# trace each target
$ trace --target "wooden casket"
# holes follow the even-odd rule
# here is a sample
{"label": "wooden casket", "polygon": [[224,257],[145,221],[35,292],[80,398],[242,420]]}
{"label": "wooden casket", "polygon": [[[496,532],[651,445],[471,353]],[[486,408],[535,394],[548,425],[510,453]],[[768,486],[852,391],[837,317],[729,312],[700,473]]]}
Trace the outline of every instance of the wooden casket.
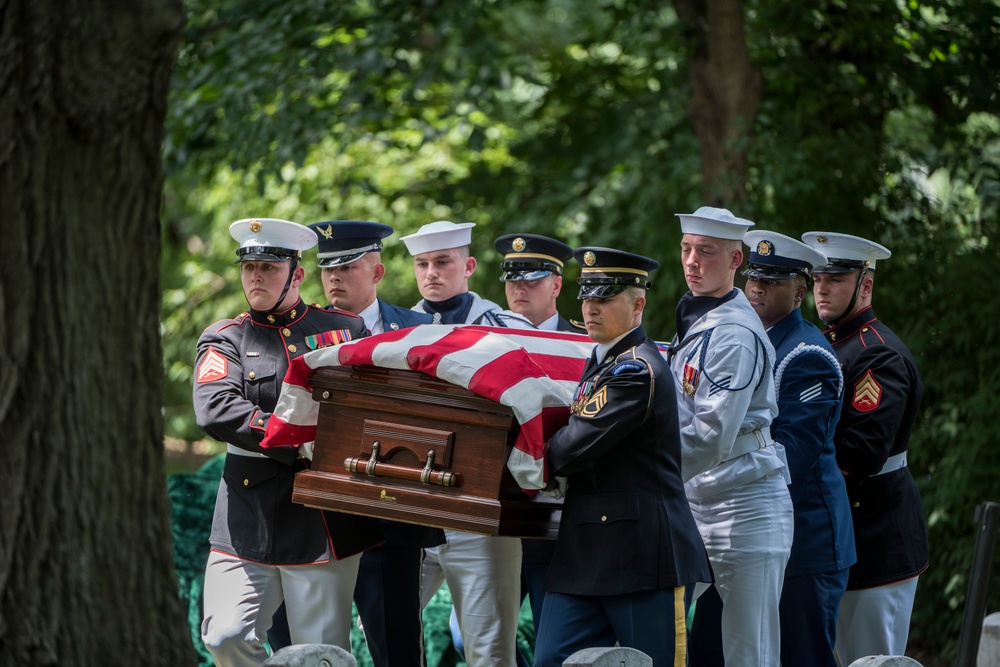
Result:
{"label": "wooden casket", "polygon": [[561,514],[561,501],[524,495],[507,469],[507,460],[519,427],[509,407],[476,395],[466,389],[419,372],[363,366],[319,367],[310,376],[314,399],[320,403],[312,468],[297,474],[292,501],[320,508],[481,534],[555,539]]}

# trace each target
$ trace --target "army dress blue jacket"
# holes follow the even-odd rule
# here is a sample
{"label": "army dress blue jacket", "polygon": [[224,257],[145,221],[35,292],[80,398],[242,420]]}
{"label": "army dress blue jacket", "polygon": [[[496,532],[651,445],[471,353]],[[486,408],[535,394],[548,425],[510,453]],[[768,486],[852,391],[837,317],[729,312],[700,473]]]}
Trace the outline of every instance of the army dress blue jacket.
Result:
{"label": "army dress blue jacket", "polygon": [[872,308],[868,307],[840,325],[826,329],[824,333],[841,363],[846,386],[842,410],[835,436],[838,464],[845,477],[852,512],[858,561],[850,570],[848,590],[856,590],[897,582],[918,575],[928,566],[928,537],[920,495],[908,467],[883,471],[888,458],[906,452],[921,400],[922,384],[915,360],[900,338],[877,319]]}
{"label": "army dress blue jacket", "polygon": [[669,367],[640,325],[616,344],[601,362],[589,361],[577,390],[581,398],[567,425],[554,434],[548,443],[547,456],[551,475],[569,477],[554,554],[546,578],[546,590],[565,594],[602,596],[674,588],[695,582],[712,581],[706,550],[690,510],[681,479],[681,455],[676,399]]}
{"label": "army dress blue jacket", "polygon": [[362,320],[352,314],[306,306],[301,300],[285,312],[270,314],[253,311],[213,324],[204,331],[197,344],[193,399],[198,426],[208,435],[228,445],[223,474],[217,498],[210,541],[212,549],[250,561],[272,565],[313,563],[352,555],[383,541],[376,520],[310,508],[291,501],[295,473],[308,467],[307,460],[299,457],[297,448],[284,447],[264,449],[260,446],[290,360],[314,349],[368,335]]}
{"label": "army dress blue jacket", "polygon": [[838,359],[817,326],[804,320],[799,309],[795,309],[785,318],[766,331],[776,353],[775,379],[778,413],[770,428],[773,439],[783,445],[792,481],[789,488],[794,510],[794,535],[791,553],[785,572],[786,577],[835,572],[846,569],[856,561],[852,521],[845,483],[837,464],[834,436],[841,409],[843,382]]}

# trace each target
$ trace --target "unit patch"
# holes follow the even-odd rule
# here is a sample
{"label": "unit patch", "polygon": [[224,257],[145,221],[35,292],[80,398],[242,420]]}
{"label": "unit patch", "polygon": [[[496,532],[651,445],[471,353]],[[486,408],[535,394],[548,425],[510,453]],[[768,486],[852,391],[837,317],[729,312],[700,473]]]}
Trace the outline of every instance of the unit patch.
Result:
{"label": "unit patch", "polygon": [[882,391],[882,387],[876,380],[870,368],[855,385],[852,406],[857,410],[861,412],[869,412],[875,410],[879,405]]}
{"label": "unit patch", "polygon": [[607,404],[607,387],[603,385],[590,399],[583,407],[580,411],[579,416],[584,417],[594,417]]}
{"label": "unit patch", "polygon": [[227,360],[212,347],[209,347],[208,352],[197,369],[197,383],[203,383],[212,382],[226,377],[228,372],[228,365]]}
{"label": "unit patch", "polygon": [[640,371],[644,369],[643,365],[635,361],[627,361],[618,364],[611,369],[610,372],[613,377],[627,371]]}
{"label": "unit patch", "polygon": [[319,349],[346,342],[351,340],[351,334],[349,330],[334,330],[306,337],[305,340],[307,346],[312,350]]}

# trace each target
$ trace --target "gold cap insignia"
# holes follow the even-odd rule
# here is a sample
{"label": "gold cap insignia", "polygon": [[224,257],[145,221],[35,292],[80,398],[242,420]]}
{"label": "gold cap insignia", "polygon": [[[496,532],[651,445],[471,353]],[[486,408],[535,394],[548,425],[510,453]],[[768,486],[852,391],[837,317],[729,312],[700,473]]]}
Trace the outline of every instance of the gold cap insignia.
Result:
{"label": "gold cap insignia", "polygon": [[758,244],[756,249],[756,253],[762,256],[769,256],[772,251],[772,245],[767,241],[762,240]]}
{"label": "gold cap insignia", "polygon": [[820,235],[816,237],[816,239],[817,243],[824,244],[828,242],[828,237]]}
{"label": "gold cap insignia", "polygon": [[332,225],[328,225],[326,229],[319,227],[316,228],[322,235],[325,239],[331,239],[333,234]]}
{"label": "gold cap insignia", "polygon": [[256,233],[260,232],[262,228],[261,222],[257,220],[252,220],[249,224],[249,228],[251,232]]}
{"label": "gold cap insignia", "polygon": [[517,252],[520,252],[524,250],[526,246],[526,244],[523,238],[518,237],[513,240],[512,245],[512,249]]}
{"label": "gold cap insignia", "polygon": [[588,266],[593,266],[596,262],[596,257],[594,253],[588,250],[584,255],[584,263]]}

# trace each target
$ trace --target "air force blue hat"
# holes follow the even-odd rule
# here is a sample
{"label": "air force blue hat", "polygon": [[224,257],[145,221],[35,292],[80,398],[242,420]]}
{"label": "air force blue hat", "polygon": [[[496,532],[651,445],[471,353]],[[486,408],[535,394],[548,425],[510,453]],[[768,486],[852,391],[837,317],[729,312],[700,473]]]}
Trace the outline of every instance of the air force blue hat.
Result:
{"label": "air force blue hat", "polygon": [[503,282],[511,282],[542,279],[552,274],[562,275],[564,263],[572,257],[574,251],[566,244],[546,236],[531,234],[509,234],[498,237],[494,243],[495,249],[504,255],[501,264],[502,275],[499,279]]}
{"label": "air force blue hat", "polygon": [[310,224],[309,228],[314,232],[318,240],[318,265],[321,269],[349,264],[359,259],[369,252],[377,252],[382,250],[382,240],[394,232],[393,228],[382,223],[352,220],[335,220]]}
{"label": "air force blue hat", "polygon": [[827,264],[827,258],[817,250],[797,240],[775,232],[760,230],[746,232],[742,242],[750,248],[747,265],[742,275],[756,279],[789,279],[799,274],[810,281],[813,270]]}
{"label": "air force blue hat", "polygon": [[236,252],[238,258],[237,262],[251,261],[282,262],[301,257],[301,252],[315,246],[317,242],[316,235],[303,225],[286,220],[270,218],[254,218],[239,220],[232,223],[229,228],[230,234],[240,245]]}
{"label": "air force blue hat", "polygon": [[816,269],[813,273],[847,273],[862,269],[875,270],[877,260],[889,259],[891,252],[882,245],[860,237],[837,233],[821,232],[807,232],[802,235],[802,240],[808,245],[822,252],[828,259],[828,263],[822,267]]}
{"label": "air force blue hat", "polygon": [[649,279],[649,272],[659,268],[659,263],[652,259],[639,255],[614,249],[599,247],[582,247],[574,250],[573,256],[582,265],[581,274],[577,281],[581,286],[578,296],[580,300],[595,298],[611,298],[631,286],[648,289],[653,285]]}

